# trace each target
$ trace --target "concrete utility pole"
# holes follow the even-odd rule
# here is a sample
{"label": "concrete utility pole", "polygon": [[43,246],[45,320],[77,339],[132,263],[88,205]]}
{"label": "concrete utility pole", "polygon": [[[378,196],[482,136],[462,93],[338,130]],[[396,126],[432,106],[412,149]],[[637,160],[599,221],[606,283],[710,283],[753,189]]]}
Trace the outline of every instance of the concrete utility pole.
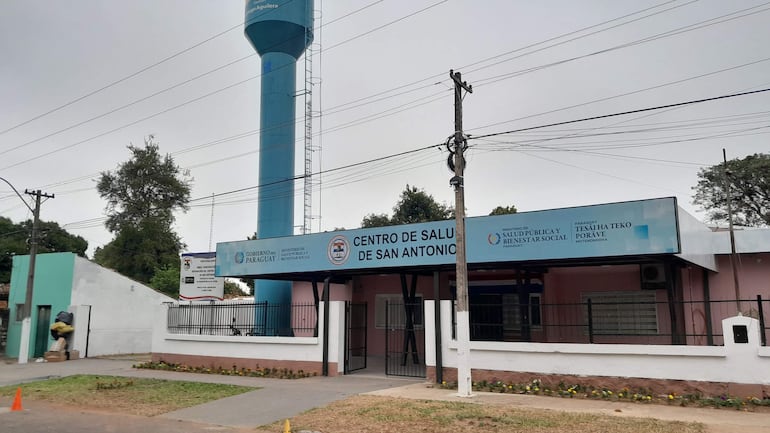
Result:
{"label": "concrete utility pole", "polygon": [[34,191],[25,190],[25,194],[27,194],[35,197],[35,206],[33,210],[33,222],[30,240],[30,248],[26,295],[24,307],[18,361],[19,364],[27,364],[29,357],[29,348],[31,328],[31,319],[36,258],[38,242],[37,235],[41,202],[41,198],[54,198],[54,195],[49,195],[38,190]]}
{"label": "concrete utility pole", "polygon": [[454,175],[450,180],[450,184],[455,188],[455,210],[456,228],[455,232],[456,248],[456,278],[457,308],[456,335],[458,347],[457,351],[458,361],[458,396],[463,397],[468,397],[472,395],[472,386],[470,362],[470,335],[467,269],[465,232],[464,189],[464,175],[465,161],[463,153],[468,147],[463,133],[462,120],[463,116],[462,109],[463,90],[472,93],[472,86],[462,81],[460,72],[450,71],[450,77],[454,82],[455,129],[453,142],[449,148],[455,160],[449,166],[454,169]]}

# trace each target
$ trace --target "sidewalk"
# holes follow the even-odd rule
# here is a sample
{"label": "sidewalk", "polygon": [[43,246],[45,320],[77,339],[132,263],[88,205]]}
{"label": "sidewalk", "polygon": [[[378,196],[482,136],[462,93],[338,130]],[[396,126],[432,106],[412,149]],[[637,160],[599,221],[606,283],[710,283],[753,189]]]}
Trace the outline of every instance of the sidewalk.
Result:
{"label": "sidewalk", "polygon": [[[331,377],[316,377],[294,380],[184,373],[170,371],[139,369],[131,368],[137,362],[129,359],[123,360],[87,358],[75,361],[52,363],[0,364],[0,386],[22,384],[26,382],[79,374],[91,374],[230,384],[260,388],[253,391],[164,414],[156,418],[242,428],[264,425],[289,418],[307,410],[355,395],[381,389],[386,389],[415,383],[414,380],[391,377],[367,375],[354,375]],[[9,403],[0,406],[0,415],[6,410]]]}
{"label": "sidewalk", "polygon": [[[60,363],[30,363],[25,365],[0,363],[0,385],[13,385],[31,381],[77,374],[96,374],[233,384],[261,388],[243,394],[164,414],[154,418],[159,425],[172,421],[202,425],[215,425],[237,430],[266,424],[292,417],[307,410],[358,394],[376,395],[410,399],[455,401],[467,403],[504,405],[524,409],[539,409],[601,414],[612,416],[653,418],[671,421],[700,422],[707,426],[707,432],[724,433],[739,431],[743,433],[770,433],[770,413],[751,413],[728,409],[688,408],[660,405],[508,394],[478,393],[469,398],[459,398],[450,390],[435,388],[423,381],[376,375],[355,374],[335,377],[317,377],[295,380],[287,380],[185,373],[131,368],[136,361],[129,359],[98,359],[90,358]],[[4,416],[9,403],[0,401],[0,416]],[[45,405],[31,404],[32,409]]]}

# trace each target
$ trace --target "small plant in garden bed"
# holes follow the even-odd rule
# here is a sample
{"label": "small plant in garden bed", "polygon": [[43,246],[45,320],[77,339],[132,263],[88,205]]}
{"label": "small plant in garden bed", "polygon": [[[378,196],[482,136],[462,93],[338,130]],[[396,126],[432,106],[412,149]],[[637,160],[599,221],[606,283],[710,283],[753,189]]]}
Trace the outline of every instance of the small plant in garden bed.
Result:
{"label": "small plant in garden bed", "polygon": [[[764,395],[762,398],[750,397],[743,398],[725,395],[713,397],[705,397],[700,394],[688,394],[680,395],[674,392],[658,395],[653,394],[652,390],[641,388],[632,390],[627,387],[617,391],[578,384],[568,384],[561,381],[553,390],[536,379],[528,383],[505,382],[494,379],[490,381],[483,380],[473,383],[473,391],[518,394],[557,396],[568,398],[587,398],[614,401],[630,401],[640,403],[665,403],[683,406],[694,405],[719,408],[723,407],[734,408],[739,410],[766,407],[770,407],[770,397]],[[439,386],[443,389],[457,389],[457,383],[444,381]]]}
{"label": "small plant in garden bed", "polygon": [[157,362],[146,362],[133,365],[134,368],[172,371],[209,374],[215,374],[233,376],[256,377],[276,378],[285,379],[296,379],[316,376],[316,373],[307,372],[300,370],[296,372],[286,368],[261,368],[257,364],[254,369],[246,368],[238,368],[235,365],[230,369],[219,367],[190,366],[182,364],[167,363],[163,361]]}
{"label": "small plant in garden bed", "polygon": [[104,382],[98,379],[95,386],[97,390],[103,390],[120,389],[129,387],[134,385],[134,381],[132,379],[124,380],[119,380],[118,378],[114,378],[111,382]]}

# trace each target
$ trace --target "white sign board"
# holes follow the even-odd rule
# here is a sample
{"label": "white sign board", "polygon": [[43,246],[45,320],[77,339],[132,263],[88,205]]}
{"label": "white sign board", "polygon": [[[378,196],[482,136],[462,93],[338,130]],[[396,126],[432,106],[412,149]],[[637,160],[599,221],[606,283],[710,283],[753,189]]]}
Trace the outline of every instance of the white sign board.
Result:
{"label": "white sign board", "polygon": [[210,252],[208,253],[186,253],[181,255],[180,287],[179,298],[182,301],[208,301],[223,300],[224,290],[224,278],[215,276],[216,252]]}

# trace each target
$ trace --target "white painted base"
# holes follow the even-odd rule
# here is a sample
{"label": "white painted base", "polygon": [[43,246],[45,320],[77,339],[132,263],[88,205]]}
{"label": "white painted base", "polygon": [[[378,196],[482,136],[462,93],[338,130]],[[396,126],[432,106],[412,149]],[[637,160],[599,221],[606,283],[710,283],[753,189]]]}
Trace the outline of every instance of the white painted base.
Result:
{"label": "white painted base", "polygon": [[469,320],[469,311],[458,311],[456,314],[457,359],[458,391],[458,397],[472,397],[472,392],[471,364],[470,357],[470,343]]}
{"label": "white painted base", "polygon": [[31,317],[27,317],[22,320],[20,340],[20,344],[18,360],[18,364],[26,364],[29,359],[29,349],[31,326]]}

